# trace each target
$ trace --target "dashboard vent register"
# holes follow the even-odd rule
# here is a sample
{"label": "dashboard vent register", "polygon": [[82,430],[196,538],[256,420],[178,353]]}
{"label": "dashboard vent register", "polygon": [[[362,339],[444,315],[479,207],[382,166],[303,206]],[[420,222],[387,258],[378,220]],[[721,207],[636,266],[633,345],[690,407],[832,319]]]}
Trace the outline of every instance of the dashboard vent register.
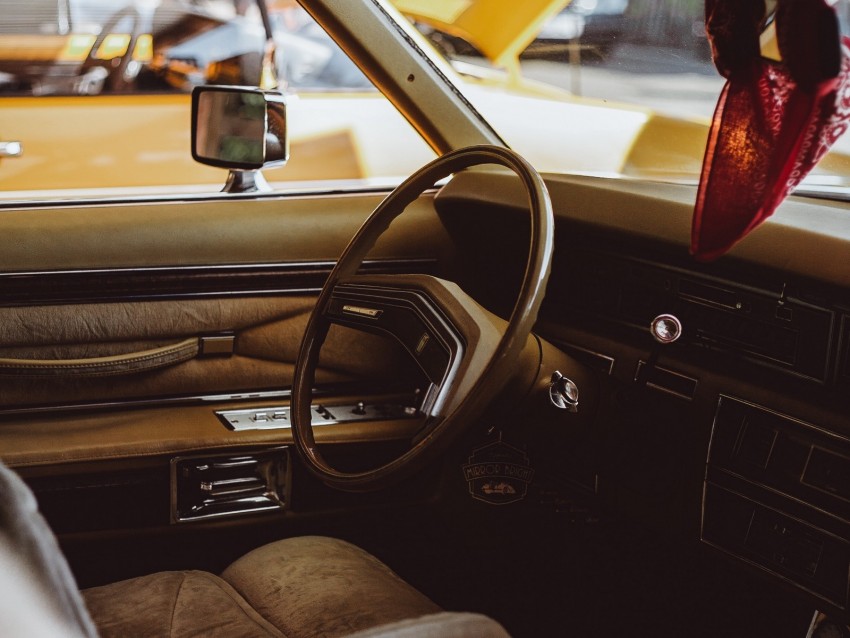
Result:
{"label": "dashboard vent register", "polygon": [[288,475],[289,471],[288,452],[284,447],[250,454],[180,457],[173,459],[171,465],[172,494],[171,505],[171,522],[174,523],[282,510],[287,502]]}

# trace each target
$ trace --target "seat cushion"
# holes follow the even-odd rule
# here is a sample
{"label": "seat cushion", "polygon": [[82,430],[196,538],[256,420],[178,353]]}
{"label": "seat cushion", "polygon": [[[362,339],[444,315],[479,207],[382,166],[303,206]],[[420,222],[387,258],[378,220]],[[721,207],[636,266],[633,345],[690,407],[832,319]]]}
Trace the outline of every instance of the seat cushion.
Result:
{"label": "seat cushion", "polygon": [[206,572],[194,571],[173,571],[159,573],[83,590],[83,596],[102,638],[125,637],[154,638],[196,636],[253,638],[283,637],[282,633],[260,615],[227,583],[219,577]]}
{"label": "seat cushion", "polygon": [[276,626],[289,638],[329,637],[344,636],[357,631],[438,612],[440,608],[398,576],[375,557],[355,546],[337,539],[307,536],[278,541],[254,550],[236,561],[222,573],[222,578],[228,582],[264,617]]}
{"label": "seat cushion", "polygon": [[221,577],[198,571],[163,572],[82,591],[84,599],[102,637],[176,637],[180,636],[265,637],[303,638],[317,636],[331,638],[441,611],[436,605],[404,581],[372,555],[344,541],[322,537],[298,537],[275,542],[259,548],[240,558],[224,571]]}

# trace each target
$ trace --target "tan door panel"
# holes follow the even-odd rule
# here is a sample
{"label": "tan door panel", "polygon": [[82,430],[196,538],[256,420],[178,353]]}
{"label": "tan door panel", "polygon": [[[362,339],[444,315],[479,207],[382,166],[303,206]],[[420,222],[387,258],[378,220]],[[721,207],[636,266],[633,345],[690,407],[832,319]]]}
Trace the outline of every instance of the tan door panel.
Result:
{"label": "tan door panel", "polygon": [[[50,205],[6,208],[0,224],[5,238],[0,267],[0,411],[82,404],[94,404],[286,390],[290,386],[295,357],[314,295],[346,242],[382,197],[380,193],[346,195],[236,198],[79,205]],[[356,341],[339,328],[329,335],[316,381],[320,384],[372,383],[380,390],[385,382],[403,381],[410,366],[394,343],[358,332]],[[395,272],[425,267],[433,272],[451,245],[428,197],[423,198],[386,235],[374,251],[369,266],[377,272]]]}
{"label": "tan door panel", "polygon": [[[314,299],[307,296],[274,296],[49,306],[0,308],[0,408],[105,402],[162,397],[190,397],[288,389],[300,337]],[[377,384],[396,378],[405,363],[400,350],[387,340],[357,333],[356,342],[338,330],[329,334],[317,383],[336,384],[367,379]]]}
{"label": "tan door panel", "polygon": [[[29,206],[0,205],[3,249],[0,253],[0,286],[3,274],[52,271],[150,267],[161,268],[241,264],[308,263],[335,261],[354,233],[386,193],[357,193],[353,194],[270,196],[247,199],[239,196],[179,201],[144,201],[116,204],[94,202],[90,204]],[[430,196],[411,205],[405,215],[383,236],[373,252],[374,258],[433,258],[448,251],[451,243],[435,214]]]}

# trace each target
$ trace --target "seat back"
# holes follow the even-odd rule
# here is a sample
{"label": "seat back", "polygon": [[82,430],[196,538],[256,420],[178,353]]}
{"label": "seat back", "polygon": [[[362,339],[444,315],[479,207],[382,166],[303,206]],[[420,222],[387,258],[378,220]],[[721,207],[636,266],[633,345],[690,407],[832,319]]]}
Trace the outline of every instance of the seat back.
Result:
{"label": "seat back", "polygon": [[30,490],[16,474],[0,463],[0,635],[7,637],[53,636],[95,638],[98,634],[85,606],[69,567],[50,529],[39,512],[35,498]]}

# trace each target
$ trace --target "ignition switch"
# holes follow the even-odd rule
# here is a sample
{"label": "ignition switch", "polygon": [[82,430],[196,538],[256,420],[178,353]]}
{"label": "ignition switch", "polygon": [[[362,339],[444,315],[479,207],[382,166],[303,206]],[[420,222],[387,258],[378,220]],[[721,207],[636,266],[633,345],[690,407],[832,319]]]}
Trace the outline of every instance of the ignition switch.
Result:
{"label": "ignition switch", "polygon": [[552,404],[559,408],[574,413],[578,413],[579,393],[578,388],[574,382],[560,373],[559,371],[553,372],[549,386],[549,396]]}

